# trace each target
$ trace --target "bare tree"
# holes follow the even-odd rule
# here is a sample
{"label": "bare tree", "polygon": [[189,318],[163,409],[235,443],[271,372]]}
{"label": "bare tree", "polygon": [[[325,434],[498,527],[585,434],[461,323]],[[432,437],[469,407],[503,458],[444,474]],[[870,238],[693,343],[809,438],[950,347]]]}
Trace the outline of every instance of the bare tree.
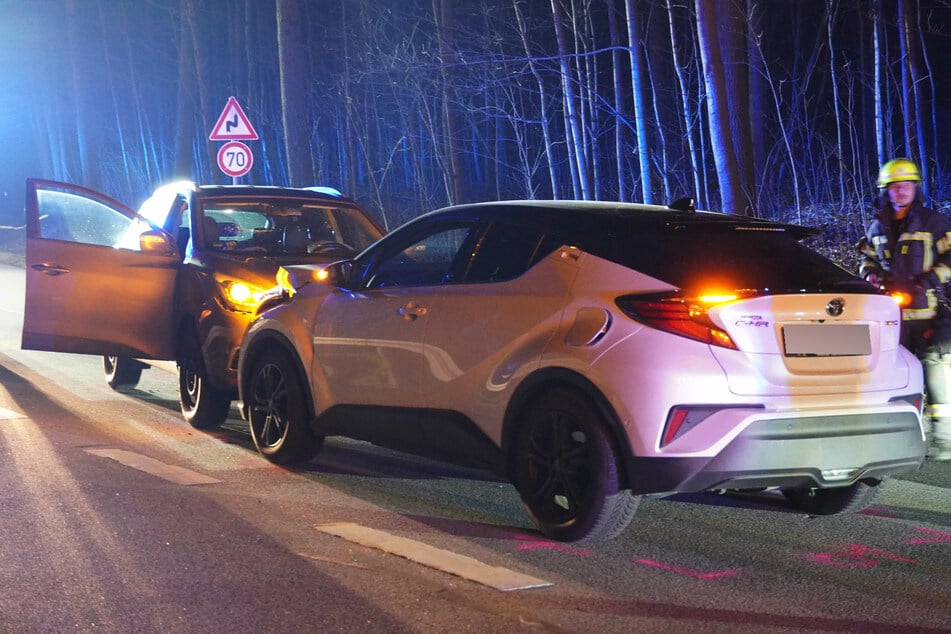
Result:
{"label": "bare tree", "polygon": [[306,46],[304,28],[304,3],[300,0],[277,0],[277,12],[278,42],[284,139],[290,180],[291,185],[299,186],[313,183],[315,179],[309,143],[311,131],[307,90]]}
{"label": "bare tree", "polygon": [[565,124],[568,149],[575,198],[590,199],[591,195],[587,166],[584,157],[582,125],[579,113],[575,86],[578,80],[573,74],[569,63],[570,53],[564,33],[566,17],[559,0],[551,0],[553,23],[557,43],[558,57],[561,73],[561,83],[563,94],[563,102],[566,111]]}
{"label": "bare tree", "polygon": [[638,11],[637,0],[625,0],[625,4],[630,52],[631,75],[635,129],[643,203],[654,204],[655,200],[651,186],[650,163],[650,141],[647,127],[646,104],[646,72],[641,43],[640,15]]}
{"label": "bare tree", "polygon": [[842,132],[843,128],[843,123],[841,115],[841,100],[839,92],[839,81],[837,65],[836,49],[833,34],[836,15],[836,0],[826,0],[826,25],[827,43],[829,55],[829,62],[830,82],[832,87],[833,101],[832,108],[835,121],[835,132],[836,136],[835,153],[837,168],[839,196],[841,200],[846,200],[845,168],[844,145]]}
{"label": "bare tree", "polygon": [[706,102],[709,119],[709,131],[712,151],[717,169],[722,211],[733,212],[742,208],[743,195],[739,167],[733,144],[729,136],[730,122],[728,91],[724,69],[724,62],[717,30],[724,4],[719,0],[714,1],[698,0],[695,5],[698,33],[698,42],[701,54],[707,97]]}
{"label": "bare tree", "polygon": [[556,199],[561,198],[561,192],[558,181],[553,154],[554,148],[549,117],[549,99],[547,87],[536,62],[529,44],[527,27],[522,7],[524,0],[513,0],[513,9],[516,19],[520,40],[529,69],[538,87],[538,120],[541,128],[547,166],[551,185],[552,197]]}

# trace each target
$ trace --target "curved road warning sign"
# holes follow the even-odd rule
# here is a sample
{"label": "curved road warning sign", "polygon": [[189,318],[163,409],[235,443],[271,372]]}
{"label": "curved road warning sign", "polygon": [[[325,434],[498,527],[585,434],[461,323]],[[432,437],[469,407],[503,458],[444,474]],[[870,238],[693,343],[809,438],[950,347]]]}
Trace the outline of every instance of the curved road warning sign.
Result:
{"label": "curved road warning sign", "polygon": [[208,139],[215,141],[248,140],[257,140],[259,137],[235,97],[231,95]]}

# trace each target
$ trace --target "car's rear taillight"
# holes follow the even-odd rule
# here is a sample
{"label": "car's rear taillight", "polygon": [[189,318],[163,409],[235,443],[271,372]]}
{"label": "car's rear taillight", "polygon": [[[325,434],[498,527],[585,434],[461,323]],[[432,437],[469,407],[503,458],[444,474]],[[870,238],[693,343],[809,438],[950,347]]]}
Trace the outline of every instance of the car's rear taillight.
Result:
{"label": "car's rear taillight", "polygon": [[712,322],[708,315],[708,311],[711,306],[736,299],[738,295],[708,295],[687,297],[671,293],[662,294],[630,295],[617,298],[615,303],[630,318],[660,330],[709,344],[731,349],[738,348],[727,333]]}

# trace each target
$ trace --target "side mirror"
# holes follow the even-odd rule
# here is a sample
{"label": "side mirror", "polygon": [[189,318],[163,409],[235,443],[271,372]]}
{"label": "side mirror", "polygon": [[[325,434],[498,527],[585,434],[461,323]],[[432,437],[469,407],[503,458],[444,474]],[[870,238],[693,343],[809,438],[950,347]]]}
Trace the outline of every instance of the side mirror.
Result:
{"label": "side mirror", "polygon": [[346,289],[349,288],[353,269],[353,260],[342,260],[329,265],[324,269],[326,273],[325,281],[330,285]]}
{"label": "side mirror", "polygon": [[158,230],[149,230],[139,235],[139,247],[141,252],[163,255],[172,255],[176,253],[176,248],[168,235],[164,231]]}

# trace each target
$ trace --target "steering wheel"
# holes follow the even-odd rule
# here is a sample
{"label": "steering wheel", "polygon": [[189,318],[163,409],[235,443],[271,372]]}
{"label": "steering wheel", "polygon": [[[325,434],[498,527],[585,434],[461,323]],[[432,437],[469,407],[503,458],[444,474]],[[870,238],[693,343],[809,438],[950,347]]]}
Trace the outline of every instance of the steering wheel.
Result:
{"label": "steering wheel", "polygon": [[356,251],[348,245],[330,240],[323,240],[310,243],[307,248],[307,252],[311,254],[321,254],[338,252],[345,255],[355,255]]}

